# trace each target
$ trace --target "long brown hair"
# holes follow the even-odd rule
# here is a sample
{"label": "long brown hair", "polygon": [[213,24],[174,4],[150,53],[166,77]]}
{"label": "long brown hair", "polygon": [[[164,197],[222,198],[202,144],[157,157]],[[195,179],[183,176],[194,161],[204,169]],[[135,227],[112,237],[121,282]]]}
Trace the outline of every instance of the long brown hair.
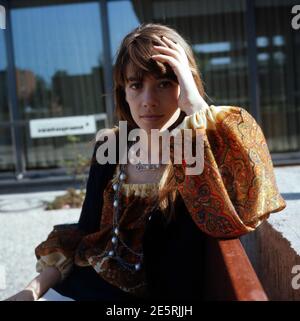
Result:
{"label": "long brown hair", "polygon": [[[114,82],[114,97],[116,109],[115,111],[118,120],[127,120],[129,128],[136,128],[137,126],[131,115],[129,106],[126,100],[125,93],[126,75],[127,67],[130,66],[138,79],[142,79],[147,74],[166,77],[177,81],[177,78],[173,70],[169,65],[154,61],[151,57],[154,54],[153,45],[160,45],[162,35],[182,46],[187,56],[193,77],[200,95],[204,98],[205,94],[204,88],[192,49],[185,39],[174,29],[161,24],[147,23],[141,25],[128,34],[123,40],[117,53],[113,74]],[[177,192],[174,188],[175,184],[173,169],[173,165],[168,165],[161,181],[159,191],[159,203],[169,219],[174,215],[174,206]],[[179,122],[183,120],[185,113],[180,113]]]}

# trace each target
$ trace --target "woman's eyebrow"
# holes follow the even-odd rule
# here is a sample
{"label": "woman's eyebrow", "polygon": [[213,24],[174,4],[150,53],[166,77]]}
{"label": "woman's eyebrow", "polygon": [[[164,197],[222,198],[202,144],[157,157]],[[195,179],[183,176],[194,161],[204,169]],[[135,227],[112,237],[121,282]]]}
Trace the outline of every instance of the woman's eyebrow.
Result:
{"label": "woman's eyebrow", "polygon": [[129,82],[132,81],[130,82],[135,81],[140,81],[142,80],[135,76],[128,76],[130,77],[126,77],[127,82]]}

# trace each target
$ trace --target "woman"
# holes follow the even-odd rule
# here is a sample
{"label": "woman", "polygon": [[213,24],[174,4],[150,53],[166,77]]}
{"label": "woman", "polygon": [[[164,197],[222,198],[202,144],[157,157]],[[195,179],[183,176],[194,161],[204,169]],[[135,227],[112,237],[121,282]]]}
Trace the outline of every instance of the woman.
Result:
{"label": "woman", "polygon": [[[178,129],[191,129],[195,134],[202,132],[204,144],[204,168],[202,173],[195,175],[186,175],[187,165],[185,159],[179,164],[170,163],[153,165],[141,164],[110,164],[100,165],[97,152],[101,146],[103,134],[96,143],[88,180],[86,196],[78,224],[55,227],[46,240],[36,248],[38,276],[22,291],[11,298],[11,300],[37,300],[50,289],[75,300],[135,300],[139,298],[184,298],[201,299],[202,273],[204,256],[203,247],[206,235],[221,238],[237,237],[254,230],[272,213],[283,209],[285,204],[277,189],[268,148],[261,130],[252,117],[243,108],[228,106],[208,106],[204,99],[205,94],[192,51],[187,43],[174,29],[158,24],[144,24],[134,30],[124,38],[119,50],[114,69],[114,87],[116,110],[119,120],[126,120],[129,130],[137,128],[143,129],[147,134],[141,145],[148,162],[154,152],[151,147],[143,148],[151,139],[151,129],[157,129],[162,132]],[[117,145],[122,138],[117,127],[106,132],[108,138],[115,136]],[[174,146],[172,142],[170,159],[174,161]],[[164,151],[160,147],[159,156]]]}

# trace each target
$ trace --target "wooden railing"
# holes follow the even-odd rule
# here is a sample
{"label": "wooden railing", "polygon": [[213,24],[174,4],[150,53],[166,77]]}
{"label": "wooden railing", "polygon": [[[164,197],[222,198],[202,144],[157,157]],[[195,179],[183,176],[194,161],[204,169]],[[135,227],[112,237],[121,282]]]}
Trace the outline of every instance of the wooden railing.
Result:
{"label": "wooden railing", "polygon": [[239,239],[218,240],[207,236],[206,245],[205,280],[205,287],[204,294],[205,300],[223,300],[246,301],[267,301],[268,298],[254,270],[242,245]]}

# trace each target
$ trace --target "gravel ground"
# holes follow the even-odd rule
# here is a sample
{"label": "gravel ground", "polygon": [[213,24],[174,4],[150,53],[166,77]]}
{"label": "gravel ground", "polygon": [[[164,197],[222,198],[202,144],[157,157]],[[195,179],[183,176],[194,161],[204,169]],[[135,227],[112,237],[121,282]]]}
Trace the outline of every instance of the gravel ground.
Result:
{"label": "gravel ground", "polygon": [[35,268],[36,260],[34,250],[37,245],[46,239],[55,224],[72,223],[77,222],[80,214],[81,209],[69,209],[46,211],[44,210],[43,201],[48,201],[53,200],[55,196],[64,194],[64,190],[63,191],[51,192],[5,195],[0,195],[0,301],[14,294],[24,288],[37,274]]}

